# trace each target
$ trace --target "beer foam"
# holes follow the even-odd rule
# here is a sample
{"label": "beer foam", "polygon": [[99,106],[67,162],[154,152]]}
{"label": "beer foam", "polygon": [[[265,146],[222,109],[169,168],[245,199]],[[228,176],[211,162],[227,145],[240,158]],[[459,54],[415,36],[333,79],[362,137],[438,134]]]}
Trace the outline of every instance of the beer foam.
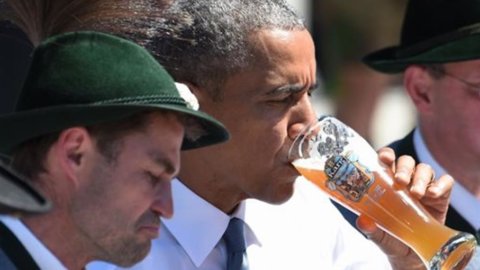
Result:
{"label": "beer foam", "polygon": [[310,158],[308,159],[298,159],[293,161],[292,163],[295,167],[312,169],[321,170],[322,167],[320,162],[321,161]]}

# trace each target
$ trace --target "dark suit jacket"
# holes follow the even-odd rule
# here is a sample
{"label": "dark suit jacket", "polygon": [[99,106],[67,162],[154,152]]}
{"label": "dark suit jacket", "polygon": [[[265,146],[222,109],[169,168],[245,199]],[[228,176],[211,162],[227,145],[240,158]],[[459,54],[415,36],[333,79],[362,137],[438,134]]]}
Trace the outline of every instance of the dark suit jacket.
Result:
{"label": "dark suit jacket", "polygon": [[[474,235],[476,235],[475,229],[454,209],[452,205],[450,205],[447,215],[446,224],[447,226],[460,231],[468,232]],[[413,134],[413,130],[407,136],[400,140],[396,141],[389,145],[395,152],[397,157],[401,155],[410,155],[415,159],[417,163],[419,162],[417,154],[414,149]]]}
{"label": "dark suit jacket", "polygon": [[39,270],[39,268],[25,248],[20,242],[14,234],[0,221],[0,270]]}

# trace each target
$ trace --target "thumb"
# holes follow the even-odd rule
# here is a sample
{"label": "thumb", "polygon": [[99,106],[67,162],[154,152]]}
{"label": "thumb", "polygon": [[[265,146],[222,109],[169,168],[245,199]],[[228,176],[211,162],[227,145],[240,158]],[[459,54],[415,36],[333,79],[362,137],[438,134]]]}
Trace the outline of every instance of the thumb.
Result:
{"label": "thumb", "polygon": [[379,230],[380,231],[373,220],[365,215],[359,215],[359,216],[356,221],[357,228],[365,234],[369,236],[371,236],[369,235],[375,236],[376,233],[377,235]]}
{"label": "thumb", "polygon": [[366,237],[379,246],[386,255],[396,257],[401,257],[408,256],[411,251],[408,247],[402,244],[399,245],[399,241],[392,236],[391,236],[381,229],[377,227],[376,223],[370,218],[364,215],[360,215],[356,222],[358,229],[366,235]]}

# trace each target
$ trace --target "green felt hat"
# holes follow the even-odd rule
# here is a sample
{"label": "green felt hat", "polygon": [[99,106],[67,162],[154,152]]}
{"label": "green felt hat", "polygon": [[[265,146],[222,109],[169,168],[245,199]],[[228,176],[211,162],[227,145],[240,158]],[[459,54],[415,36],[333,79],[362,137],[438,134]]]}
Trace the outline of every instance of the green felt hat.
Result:
{"label": "green felt hat", "polygon": [[10,114],[0,116],[0,152],[8,153],[21,143],[38,136],[59,131],[72,126],[85,126],[110,121],[116,121],[145,110],[166,110],[182,113],[195,120],[197,128],[186,127],[186,135],[182,146],[185,150],[222,142],[228,139],[228,133],[222,124],[203,112],[193,109],[180,94],[173,80],[162,66],[143,48],[132,42],[111,35],[95,32],[72,32],[49,38],[35,49],[31,65],[14,112]]}
{"label": "green felt hat", "polygon": [[40,213],[48,211],[51,207],[51,203],[41,194],[26,181],[0,160],[0,214],[22,214],[26,213],[30,214],[35,213]]}
{"label": "green felt hat", "polygon": [[402,29],[400,45],[386,48],[372,53],[363,58],[363,62],[372,68],[381,72],[390,73],[402,72],[410,64],[428,64],[452,62],[476,59],[480,58],[480,0],[409,0],[407,6]]}

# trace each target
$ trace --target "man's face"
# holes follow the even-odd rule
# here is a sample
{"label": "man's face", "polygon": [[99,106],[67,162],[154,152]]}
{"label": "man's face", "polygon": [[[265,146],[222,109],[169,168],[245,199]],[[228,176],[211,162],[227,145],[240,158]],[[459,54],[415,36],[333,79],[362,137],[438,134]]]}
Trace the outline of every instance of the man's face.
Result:
{"label": "man's face", "polygon": [[443,153],[443,157],[439,157],[442,163],[451,163],[453,154],[455,157],[455,162],[460,166],[459,171],[464,171],[467,167],[478,168],[480,160],[480,60],[472,60],[453,63],[448,63],[443,65],[445,72],[451,75],[444,75],[438,79],[434,79],[432,85],[430,92],[431,101],[427,110],[421,110],[422,126],[429,129],[431,139],[427,141],[435,148],[435,152]]}
{"label": "man's face", "polygon": [[150,249],[152,239],[158,236],[160,221],[159,216],[170,217],[172,214],[171,187],[171,179],[178,172],[180,162],[179,154],[184,133],[184,128],[177,116],[171,113],[155,113],[150,116],[150,120],[145,130],[128,134],[121,139],[117,158],[113,161],[108,161],[98,151],[84,158],[88,159],[87,169],[83,175],[86,184],[80,187],[73,201],[72,208],[73,222],[84,238],[91,244],[93,243],[95,252],[99,259],[106,260],[122,266],[128,266],[142,259]]}
{"label": "man's face", "polygon": [[201,100],[200,107],[224,123],[232,136],[228,142],[207,149],[209,166],[214,170],[214,186],[222,191],[223,196],[246,198],[254,198],[273,203],[281,203],[292,196],[294,180],[299,175],[287,160],[288,150],[294,138],[307,124],[316,119],[309,98],[309,93],[316,84],[316,67],[314,55],[314,46],[310,34],[306,31],[262,30],[252,37],[257,46],[258,55],[255,64],[244,71],[236,73],[227,79],[221,90],[222,94],[222,101]]}

